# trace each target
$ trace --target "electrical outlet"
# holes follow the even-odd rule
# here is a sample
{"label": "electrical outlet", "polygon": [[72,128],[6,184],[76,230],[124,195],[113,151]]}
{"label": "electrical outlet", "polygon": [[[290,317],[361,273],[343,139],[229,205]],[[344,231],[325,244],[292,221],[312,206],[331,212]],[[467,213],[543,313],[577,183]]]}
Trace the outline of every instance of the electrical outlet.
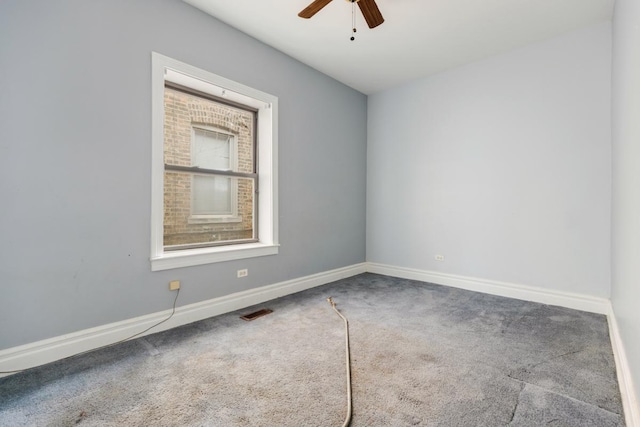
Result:
{"label": "electrical outlet", "polygon": [[237,270],[237,277],[239,278],[248,276],[248,269],[240,269],[242,270]]}
{"label": "electrical outlet", "polygon": [[435,260],[440,261],[444,261],[445,259],[444,255],[443,255],[437,254],[439,255],[435,255]]}
{"label": "electrical outlet", "polygon": [[174,280],[176,281],[171,281],[169,284],[169,290],[172,291],[180,289],[180,281],[178,280]]}

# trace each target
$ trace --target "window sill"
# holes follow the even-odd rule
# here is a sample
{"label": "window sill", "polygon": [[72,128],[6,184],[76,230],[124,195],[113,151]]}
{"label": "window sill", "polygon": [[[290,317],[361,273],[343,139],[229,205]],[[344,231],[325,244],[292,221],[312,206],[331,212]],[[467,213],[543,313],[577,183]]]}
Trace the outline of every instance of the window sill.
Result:
{"label": "window sill", "polygon": [[188,224],[210,224],[233,223],[242,223],[242,216],[217,216],[219,217],[212,216],[208,217],[204,216],[192,216],[188,218]]}
{"label": "window sill", "polygon": [[151,271],[158,271],[186,267],[240,259],[272,255],[278,254],[279,245],[274,244],[254,243],[248,243],[229,246],[222,246],[199,249],[188,249],[179,251],[165,252],[158,256],[151,258]]}

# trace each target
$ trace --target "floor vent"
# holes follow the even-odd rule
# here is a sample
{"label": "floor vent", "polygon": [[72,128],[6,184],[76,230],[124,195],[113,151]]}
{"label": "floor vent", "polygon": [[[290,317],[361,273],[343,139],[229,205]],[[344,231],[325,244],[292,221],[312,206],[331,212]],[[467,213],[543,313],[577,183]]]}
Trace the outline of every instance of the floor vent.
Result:
{"label": "floor vent", "polygon": [[240,317],[242,319],[247,321],[251,321],[263,316],[269,314],[273,312],[273,310],[267,309],[262,309],[257,311]]}

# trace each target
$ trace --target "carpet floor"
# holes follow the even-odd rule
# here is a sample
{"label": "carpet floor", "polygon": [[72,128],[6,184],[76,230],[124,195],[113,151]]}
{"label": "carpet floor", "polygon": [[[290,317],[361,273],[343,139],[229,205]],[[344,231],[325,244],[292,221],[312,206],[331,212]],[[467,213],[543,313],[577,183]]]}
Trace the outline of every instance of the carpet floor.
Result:
{"label": "carpet floor", "polygon": [[[341,426],[346,412],[344,325],[325,299],[331,295],[342,313],[349,319],[353,386],[353,426],[624,426],[624,420],[606,316],[374,274],[363,274],[235,312],[222,315],[39,367],[0,379],[0,426]],[[247,323],[238,317],[261,308],[273,309],[273,313]]]}

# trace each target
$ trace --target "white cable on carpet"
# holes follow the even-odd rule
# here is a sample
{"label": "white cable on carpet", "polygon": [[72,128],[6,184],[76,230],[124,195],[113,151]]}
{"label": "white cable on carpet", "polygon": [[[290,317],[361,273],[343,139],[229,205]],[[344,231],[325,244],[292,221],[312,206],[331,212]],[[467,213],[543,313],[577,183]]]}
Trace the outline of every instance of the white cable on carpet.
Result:
{"label": "white cable on carpet", "polygon": [[348,427],[350,423],[351,419],[352,408],[351,385],[350,362],[349,335],[348,320],[336,309],[336,303],[332,300],[332,296],[326,299],[331,305],[334,311],[343,319],[345,326],[346,348],[346,362],[347,384],[347,414],[344,422],[342,427]]}

